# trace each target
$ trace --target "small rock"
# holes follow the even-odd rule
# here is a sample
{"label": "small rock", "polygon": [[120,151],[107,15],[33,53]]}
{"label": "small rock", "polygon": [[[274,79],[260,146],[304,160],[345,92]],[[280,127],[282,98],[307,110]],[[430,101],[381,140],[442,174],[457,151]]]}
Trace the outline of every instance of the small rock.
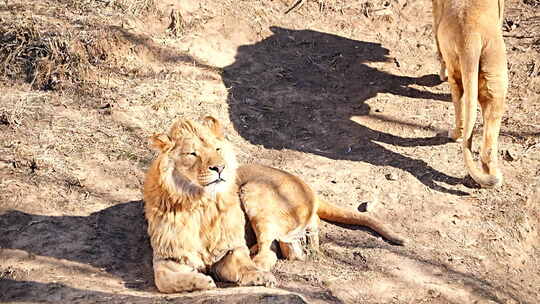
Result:
{"label": "small rock", "polygon": [[389,180],[394,181],[398,180],[398,178],[397,174],[392,172],[393,173],[389,173],[385,175],[386,179]]}
{"label": "small rock", "polygon": [[463,181],[463,185],[467,187],[468,188],[474,189],[478,189],[481,188],[479,184],[475,181],[474,181],[470,175],[468,175],[464,177]]}
{"label": "small rock", "polygon": [[120,98],[116,103],[116,107],[120,109],[129,109],[130,107],[130,101],[125,98]]}
{"label": "small rock", "polygon": [[367,212],[369,207],[371,207],[369,203],[370,202],[364,201],[366,202],[361,202],[358,207],[359,208],[357,208],[359,212]]}
{"label": "small rock", "polygon": [[251,98],[247,98],[243,101],[247,104],[250,105],[255,105],[259,102],[256,100]]}
{"label": "small rock", "polygon": [[98,108],[102,110],[104,109],[108,109],[112,107],[113,106],[109,103],[103,103],[105,104],[101,104]]}
{"label": "small rock", "polygon": [[432,289],[429,289],[428,291],[428,295],[434,298],[436,298],[440,296],[440,292],[437,291]]}
{"label": "small rock", "polygon": [[507,161],[513,161],[518,159],[518,156],[516,152],[511,150],[506,150],[503,155],[503,159]]}

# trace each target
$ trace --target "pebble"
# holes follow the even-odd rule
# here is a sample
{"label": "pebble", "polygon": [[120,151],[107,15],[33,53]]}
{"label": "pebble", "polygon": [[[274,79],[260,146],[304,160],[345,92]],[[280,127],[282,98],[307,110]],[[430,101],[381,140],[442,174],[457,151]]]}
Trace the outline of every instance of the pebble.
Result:
{"label": "pebble", "polygon": [[389,173],[385,175],[386,179],[389,180],[394,181],[398,180],[398,178],[397,174],[392,172],[393,173]]}

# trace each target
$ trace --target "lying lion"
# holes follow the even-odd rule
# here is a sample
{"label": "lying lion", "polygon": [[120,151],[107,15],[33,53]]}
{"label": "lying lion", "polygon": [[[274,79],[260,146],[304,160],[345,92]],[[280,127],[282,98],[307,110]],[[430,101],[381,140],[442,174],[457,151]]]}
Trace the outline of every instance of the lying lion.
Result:
{"label": "lying lion", "polygon": [[[300,242],[309,235],[314,247],[318,245],[317,230],[318,218],[344,223],[368,226],[392,242],[403,245],[404,240],[370,216],[337,207],[318,199],[310,188],[298,178],[280,170],[258,165],[243,166],[238,171],[235,156],[230,145],[224,137],[220,124],[215,118],[206,117],[202,124],[187,120],[176,120],[167,134],[159,134],[152,137],[153,146],[160,152],[147,173],[144,188],[145,211],[148,224],[148,231],[154,255],[153,261],[155,282],[159,290],[167,293],[215,288],[215,283],[208,273],[223,281],[235,282],[241,285],[273,285],[276,281],[269,271],[276,261],[276,254],[271,249],[272,241],[278,240],[284,257],[291,259],[304,259],[304,249]],[[256,254],[252,261],[245,239],[245,211],[257,238]]]}
{"label": "lying lion", "polygon": [[[505,109],[505,101],[508,83],[506,54],[502,33],[502,28],[504,0],[433,0],[434,31],[436,39],[438,54],[441,64],[440,76],[443,81],[448,79],[455,111],[455,128],[449,132],[449,136],[456,141],[463,139],[463,152],[466,165],[472,178],[483,187],[494,187],[502,184],[503,180],[502,174],[498,166],[497,149],[499,132],[503,113]],[[480,157],[482,168],[477,168],[474,163],[471,150],[473,129],[476,119],[477,103],[480,103],[484,123],[483,140],[480,152]]]}
{"label": "lying lion", "polygon": [[147,172],[144,188],[145,213],[148,223],[148,232],[153,250],[153,263],[155,284],[160,291],[166,293],[210,289],[216,287],[210,273],[220,280],[237,283],[241,285],[274,285],[275,279],[271,273],[259,270],[251,259],[245,239],[245,218],[241,207],[235,182],[237,164],[231,146],[225,139],[218,121],[208,116],[202,124],[185,120],[178,120],[172,126],[168,134],[160,134],[153,136],[152,141],[159,154]]}

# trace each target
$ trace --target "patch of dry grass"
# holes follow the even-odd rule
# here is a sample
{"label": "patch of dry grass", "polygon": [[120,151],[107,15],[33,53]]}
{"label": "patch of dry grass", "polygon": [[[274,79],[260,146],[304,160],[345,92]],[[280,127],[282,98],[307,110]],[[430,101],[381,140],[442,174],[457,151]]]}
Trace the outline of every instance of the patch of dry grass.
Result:
{"label": "patch of dry grass", "polygon": [[28,17],[26,18],[17,18],[7,21],[0,21],[0,70],[2,74],[12,79],[22,78],[36,89],[54,89],[59,87],[67,81],[79,82],[81,74],[87,69],[81,57],[78,43],[74,43],[72,33],[51,24],[47,24],[38,18]]}
{"label": "patch of dry grass", "polygon": [[111,4],[124,12],[137,16],[148,14],[150,12],[155,12],[156,6],[155,0],[108,0],[106,4]]}
{"label": "patch of dry grass", "polygon": [[99,78],[94,67],[102,65],[116,71],[123,71],[119,66],[126,62],[118,59],[125,57],[127,50],[140,43],[145,43],[143,38],[129,36],[123,28],[129,18],[141,17],[156,11],[155,0],[113,0],[107,1],[63,0],[52,3],[46,1],[35,4],[18,1],[10,1],[7,5],[10,13],[0,11],[0,77],[11,80],[27,82],[31,84],[32,88],[40,90],[54,90],[83,85]]}

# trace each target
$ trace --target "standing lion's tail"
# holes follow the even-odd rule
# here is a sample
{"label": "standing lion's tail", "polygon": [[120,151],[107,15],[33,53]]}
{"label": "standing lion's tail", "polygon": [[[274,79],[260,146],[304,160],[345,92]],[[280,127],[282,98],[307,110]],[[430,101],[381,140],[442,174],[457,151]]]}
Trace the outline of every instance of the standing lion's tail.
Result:
{"label": "standing lion's tail", "polygon": [[319,205],[317,213],[320,218],[330,221],[339,223],[365,226],[371,228],[382,236],[387,240],[397,245],[405,245],[406,240],[398,235],[385,225],[369,215],[361,213],[356,211],[338,207],[323,200],[318,197]]}
{"label": "standing lion's tail", "polygon": [[474,125],[476,121],[478,101],[478,82],[479,70],[480,54],[482,47],[480,37],[476,36],[470,36],[466,41],[460,59],[463,89],[463,95],[461,103],[463,114],[463,139],[462,146],[465,162],[469,173],[474,180],[483,187],[492,187],[500,183],[500,178],[494,175],[490,175],[477,167],[473,159],[472,152],[472,136]]}

